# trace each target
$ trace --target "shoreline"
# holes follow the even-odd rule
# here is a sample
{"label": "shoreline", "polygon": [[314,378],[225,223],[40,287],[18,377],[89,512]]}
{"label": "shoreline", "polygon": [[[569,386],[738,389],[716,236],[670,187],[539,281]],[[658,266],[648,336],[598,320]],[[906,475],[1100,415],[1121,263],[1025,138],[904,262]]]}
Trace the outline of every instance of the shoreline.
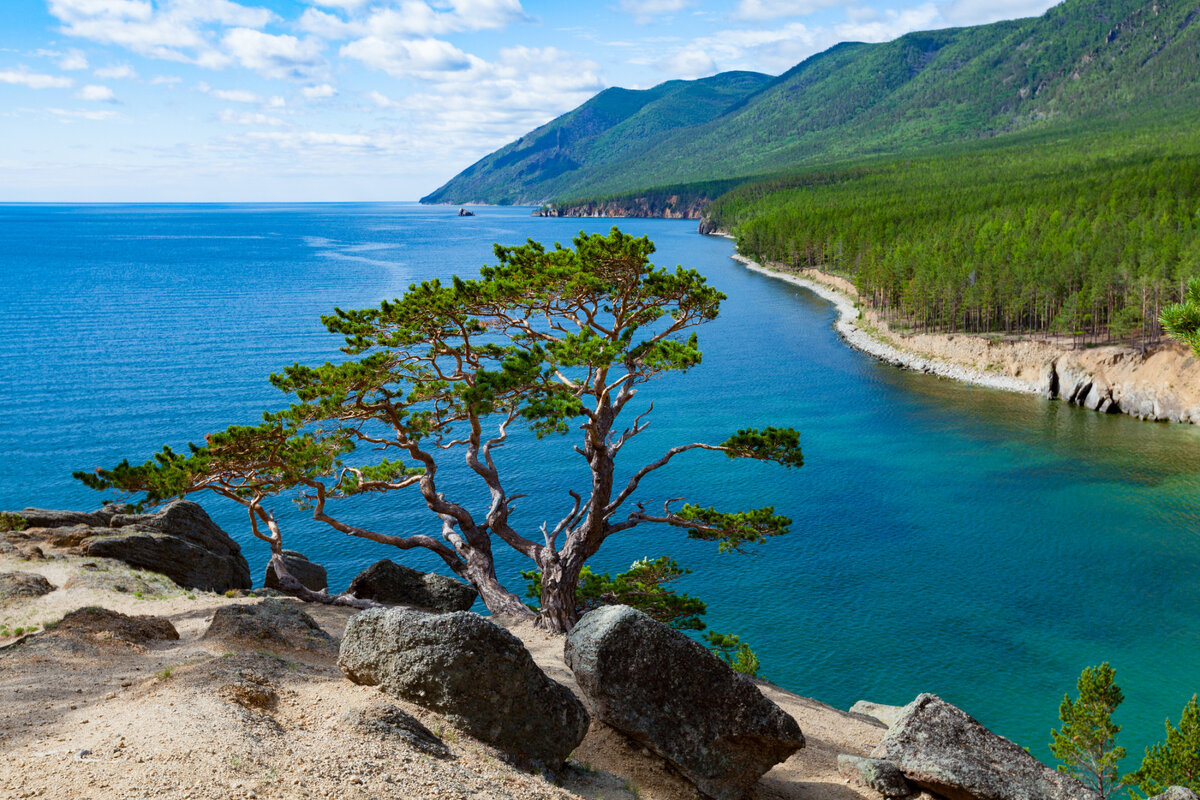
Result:
{"label": "shoreline", "polygon": [[768,268],[735,252],[731,257],[751,271],[804,288],[833,304],[839,314],[834,328],[851,347],[884,362],[903,368],[984,387],[1026,394],[1045,394],[1034,382],[1019,378],[993,374],[980,370],[944,362],[904,350],[859,326],[860,310],[855,304],[854,298],[830,285]]}

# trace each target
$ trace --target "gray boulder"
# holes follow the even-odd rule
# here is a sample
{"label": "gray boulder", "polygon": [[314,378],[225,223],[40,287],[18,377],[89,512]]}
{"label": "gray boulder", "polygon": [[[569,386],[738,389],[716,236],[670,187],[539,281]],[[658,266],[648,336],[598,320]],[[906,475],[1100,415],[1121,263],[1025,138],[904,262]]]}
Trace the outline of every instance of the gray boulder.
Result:
{"label": "gray boulder", "polygon": [[470,610],[477,596],[475,589],[456,580],[433,573],[426,573],[397,564],[384,558],[356,576],[346,591],[358,598],[371,600],[388,605],[409,605],[445,613]]}
{"label": "gray boulder", "polygon": [[762,775],[805,745],[804,738],[796,721],[764,696],[749,678],[735,672],[697,642],[627,606],[606,606],[586,614],[568,635],[564,655],[595,717],[665,758],[705,795],[724,800],[743,798]]}
{"label": "gray boulder", "polygon": [[171,503],[156,514],[142,515],[113,515],[106,528],[98,528],[79,545],[79,552],[85,556],[114,558],[132,566],[165,575],[182,587],[220,592],[236,589],[246,590],[252,587],[249,567],[236,542],[214,523],[199,505],[190,501],[180,500]]}
{"label": "gray boulder", "polygon": [[[287,571],[305,587],[314,592],[319,592],[328,588],[327,573],[325,568],[319,564],[309,561],[307,557],[297,551],[283,550],[282,555]],[[270,589],[283,590],[278,577],[272,563],[268,562],[266,569],[264,581],[264,587]]]}
{"label": "gray boulder", "polygon": [[890,761],[898,766],[910,782],[950,800],[1098,800],[1098,795],[1073,778],[1047,767],[1010,740],[994,734],[960,709],[931,694],[922,694],[907,706],[872,753],[872,758]]}
{"label": "gray boulder", "polygon": [[298,608],[295,600],[264,599],[255,604],[226,605],[218,608],[202,639],[254,648],[304,650],[333,650],[334,641],[310,615]]}
{"label": "gray boulder", "polygon": [[860,700],[850,707],[849,713],[867,717],[879,723],[885,727],[890,727],[899,717],[904,707],[887,705],[876,703],[870,701]]}
{"label": "gray boulder", "polygon": [[339,667],[353,683],[378,686],[389,694],[444,715],[454,726],[508,753],[521,763],[557,768],[582,740],[590,722],[585,708],[568,688],[551,680],[537,666],[520,640],[508,631],[469,611],[436,616],[409,609],[373,608],[354,615],[348,623],[341,644]]}
{"label": "gray boulder", "polygon": [[66,510],[53,510],[34,508],[26,508],[17,513],[25,519],[28,528],[63,528],[81,525],[89,527],[107,527],[114,516],[129,513],[130,507],[123,504],[108,504],[98,511],[92,512],[82,512]]}
{"label": "gray boulder", "polygon": [[875,790],[886,798],[904,798],[915,794],[915,790],[898,767],[891,762],[844,754],[838,756],[837,762],[839,774],[859,784]]}
{"label": "gray boulder", "polygon": [[1198,800],[1197,795],[1191,790],[1185,787],[1176,785],[1170,787],[1163,792],[1150,798],[1150,800]]}
{"label": "gray boulder", "polygon": [[16,572],[12,573],[0,573],[0,605],[9,600],[38,597],[52,592],[56,588],[43,576],[37,573]]}

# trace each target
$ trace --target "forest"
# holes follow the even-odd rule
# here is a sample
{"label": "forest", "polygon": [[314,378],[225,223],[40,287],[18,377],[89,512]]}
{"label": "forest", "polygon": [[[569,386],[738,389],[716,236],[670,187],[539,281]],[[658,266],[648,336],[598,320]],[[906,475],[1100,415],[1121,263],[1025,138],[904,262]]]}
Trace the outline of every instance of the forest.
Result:
{"label": "forest", "polygon": [[1189,278],[1200,274],[1200,128],[1190,111],[1165,111],[1125,125],[1079,125],[1049,133],[1013,136],[927,155],[861,161],[736,188],[713,203],[707,212],[710,223],[735,235],[742,254],[795,268],[813,267],[852,279],[864,300],[895,323],[921,331],[1063,335],[1082,345],[1120,340],[1143,348],[1160,340],[1159,310],[1181,299]]}

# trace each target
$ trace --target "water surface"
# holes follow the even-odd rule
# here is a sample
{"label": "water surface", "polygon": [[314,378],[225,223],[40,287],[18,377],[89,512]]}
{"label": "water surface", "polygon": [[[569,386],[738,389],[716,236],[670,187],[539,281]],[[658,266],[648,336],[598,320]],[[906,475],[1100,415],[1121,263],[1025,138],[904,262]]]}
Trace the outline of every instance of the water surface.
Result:
{"label": "water surface", "polygon": [[[759,653],[768,679],[843,708],[860,698],[903,704],[920,691],[935,691],[1042,756],[1062,698],[1084,666],[1110,660],[1128,699],[1119,716],[1130,752],[1139,755],[1200,686],[1200,569],[1200,430],[1110,416],[898,370],[847,348],[832,329],[833,308],[806,290],[745,270],[730,259],[730,242],[696,235],[693,223],[622,219],[621,228],[657,242],[657,264],[695,266],[729,296],[718,321],[700,330],[704,365],[655,388],[653,426],[621,455],[629,472],[673,443],[721,439],[744,425],[791,425],[802,431],[806,465],[799,470],[733,462],[713,453],[687,453],[644,488],[649,500],[684,494],[696,502],[732,508],[771,504],[794,519],[793,531],[745,555],[722,555],[673,531],[645,529],[608,542],[594,561],[599,570],[621,570],[638,557],[670,554],[694,571],[678,587],[709,602],[712,628],[741,634]],[[71,479],[71,471],[149,457],[162,443],[178,447],[232,423],[249,423],[286,401],[265,379],[285,364],[336,359],[338,342],[318,322],[333,306],[363,307],[397,295],[416,279],[473,273],[492,260],[492,242],[567,241],[580,230],[607,231],[612,221],[531,218],[527,209],[479,209],[477,217],[459,218],[451,208],[374,205],[140,206],[0,206],[0,409],[0,507],[93,507],[99,497]],[[498,455],[511,489],[534,495],[520,505],[516,520],[528,534],[566,512],[568,487],[581,487],[587,475],[564,442],[522,436]],[[437,559],[345,538],[283,506],[287,543],[327,566],[335,590],[378,557],[444,571]],[[408,496],[396,495],[346,507],[346,518],[390,533],[438,532],[438,525]],[[267,559],[266,547],[249,536],[241,509],[215,498],[201,498],[215,519],[241,542],[257,577]],[[482,502],[483,490],[456,466],[460,480],[443,484],[468,502]],[[514,588],[528,562],[503,551],[501,577]]]}

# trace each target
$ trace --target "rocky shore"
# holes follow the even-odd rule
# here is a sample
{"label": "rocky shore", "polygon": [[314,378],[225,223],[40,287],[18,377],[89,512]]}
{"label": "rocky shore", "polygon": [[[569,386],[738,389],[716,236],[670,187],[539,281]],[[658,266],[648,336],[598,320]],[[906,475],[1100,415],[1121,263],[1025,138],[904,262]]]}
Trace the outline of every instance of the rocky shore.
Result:
{"label": "rocky shore", "polygon": [[711,200],[710,198],[685,198],[675,195],[660,199],[654,199],[642,197],[608,201],[592,201],[575,204],[544,206],[533,212],[533,216],[548,217],[587,217],[689,219],[700,219]]}
{"label": "rocky shore", "polygon": [[[903,708],[863,702],[844,712],[737,673],[693,639],[628,606],[604,606],[585,615],[566,637],[520,622],[451,609],[466,599],[388,562],[378,562],[355,581],[379,595],[412,590],[445,609],[383,604],[362,611],[323,603],[303,603],[270,589],[205,591],[129,564],[146,543],[138,533],[110,559],[86,552],[77,530],[98,523],[108,531],[124,510],[108,507],[94,514],[26,510],[42,527],[21,527],[20,513],[6,512],[0,540],[0,748],[0,796],[192,800],[203,798],[346,798],[485,798],[547,800],[642,798],[649,800],[879,800],[1099,800],[1097,795],[933,694],[921,694]],[[194,503],[176,502],[157,515],[141,515],[130,523],[167,537],[192,537],[201,525],[212,549],[228,553],[225,536]],[[1171,800],[1197,800],[1192,793],[1176,788]],[[324,576],[310,563],[308,577]]]}
{"label": "rocky shore", "polygon": [[1183,344],[1169,343],[1150,349],[1144,355],[1128,347],[1111,346],[1071,349],[1040,341],[1003,339],[967,334],[915,334],[895,331],[874,311],[860,307],[858,293],[848,280],[812,269],[791,270],[781,265],[761,265],[737,254],[733,256],[747,268],[808,289],[833,303],[840,315],[835,328],[851,346],[896,366],[988,387],[1057,399],[1104,413],[1123,413],[1145,420],[1200,424],[1200,363]]}

